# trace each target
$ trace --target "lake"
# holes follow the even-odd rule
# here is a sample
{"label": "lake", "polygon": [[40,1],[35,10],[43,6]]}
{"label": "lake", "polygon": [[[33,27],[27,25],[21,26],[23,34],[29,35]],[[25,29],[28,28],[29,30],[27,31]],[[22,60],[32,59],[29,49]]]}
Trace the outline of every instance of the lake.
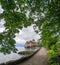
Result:
{"label": "lake", "polygon": [[[4,63],[11,60],[16,60],[22,57],[23,56],[16,53],[11,52],[13,53],[5,55],[2,53],[0,53],[0,63],[3,63],[4,61]],[[15,47],[19,50],[16,52],[25,51],[25,48],[23,47]]]}
{"label": "lake", "polygon": [[4,63],[9,61],[12,60],[17,60],[23,57],[21,56],[23,55],[17,54],[19,52],[27,50],[29,51],[33,50],[32,51],[37,49],[32,48],[34,49],[31,48],[27,49],[25,49],[24,46],[20,47],[22,46],[18,47],[20,46],[16,47],[18,50],[17,52],[17,53],[15,53],[11,52],[13,53],[5,55],[2,53],[0,53],[0,63]]}

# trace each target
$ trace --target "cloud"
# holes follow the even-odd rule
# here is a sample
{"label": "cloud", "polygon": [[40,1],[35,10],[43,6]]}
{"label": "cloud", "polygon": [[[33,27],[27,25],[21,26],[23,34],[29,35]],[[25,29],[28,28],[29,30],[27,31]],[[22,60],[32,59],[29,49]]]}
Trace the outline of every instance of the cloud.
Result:
{"label": "cloud", "polygon": [[4,23],[5,23],[4,19],[1,19],[0,22],[0,33],[4,31],[5,30]]}
{"label": "cloud", "polygon": [[[1,19],[0,22],[0,33],[4,31],[5,30],[4,23],[5,23],[4,19]],[[3,13],[3,10],[0,4],[0,13]]]}
{"label": "cloud", "polygon": [[27,41],[34,39],[37,41],[40,37],[39,35],[34,32],[33,26],[29,26],[26,28],[22,28],[24,29],[20,30],[20,33],[16,35],[16,39],[15,37],[16,43],[25,43]]}
{"label": "cloud", "polygon": [[0,13],[3,13],[3,10],[0,4]]}
{"label": "cloud", "polygon": [[4,28],[0,28],[0,33],[4,31],[6,29]]}
{"label": "cloud", "polygon": [[4,27],[4,23],[5,23],[4,19],[1,19],[0,22],[0,28],[3,28]]}
{"label": "cloud", "polygon": [[16,42],[16,43],[21,44],[23,43],[24,45],[25,41],[25,40],[18,37],[18,36],[15,38]]}

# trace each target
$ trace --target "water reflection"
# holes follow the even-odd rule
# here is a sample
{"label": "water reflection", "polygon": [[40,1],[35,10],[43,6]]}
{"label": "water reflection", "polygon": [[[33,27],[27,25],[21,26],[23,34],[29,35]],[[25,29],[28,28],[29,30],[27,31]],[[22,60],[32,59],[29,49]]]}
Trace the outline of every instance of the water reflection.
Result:
{"label": "water reflection", "polygon": [[2,53],[0,53],[0,63],[4,63],[11,60],[16,60],[21,58],[23,56],[19,54],[17,54],[19,50],[20,51],[25,51],[25,48],[23,47],[17,47],[18,50],[17,53],[13,53],[13,51],[11,54],[7,54],[5,55]]}
{"label": "water reflection", "polygon": [[25,51],[35,51],[37,49],[35,48],[29,48],[19,47],[15,47],[18,49],[17,53],[13,53],[13,52],[10,54],[5,55],[2,53],[0,53],[0,63],[4,63],[12,60],[16,60],[22,58],[22,57],[27,55],[22,54],[24,55],[18,54],[17,55],[18,52]]}

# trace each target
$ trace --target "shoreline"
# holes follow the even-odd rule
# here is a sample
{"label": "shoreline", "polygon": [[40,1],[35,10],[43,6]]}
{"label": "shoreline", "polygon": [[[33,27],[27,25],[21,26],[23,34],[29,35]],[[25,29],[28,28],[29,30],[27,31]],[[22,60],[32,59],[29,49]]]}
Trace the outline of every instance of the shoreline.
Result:
{"label": "shoreline", "polygon": [[37,49],[32,53],[29,55],[25,57],[21,57],[20,59],[16,60],[12,60],[5,63],[1,63],[0,65],[16,65],[25,61],[31,57],[36,53],[37,53],[40,48]]}

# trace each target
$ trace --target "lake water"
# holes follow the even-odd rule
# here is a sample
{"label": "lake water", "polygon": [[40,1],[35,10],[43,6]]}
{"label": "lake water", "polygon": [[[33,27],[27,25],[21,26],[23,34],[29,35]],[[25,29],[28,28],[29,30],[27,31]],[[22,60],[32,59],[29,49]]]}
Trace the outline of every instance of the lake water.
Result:
{"label": "lake water", "polygon": [[[4,63],[11,60],[16,60],[22,57],[22,56],[16,53],[13,53],[5,55],[2,53],[0,53],[0,63]],[[17,52],[21,51],[25,51],[25,48],[23,47],[15,47],[19,50]]]}
{"label": "lake water", "polygon": [[29,51],[33,50],[32,51],[37,49],[31,49],[33,48],[26,49],[23,47],[15,47],[18,49],[17,53],[13,53],[5,55],[2,53],[0,53],[0,63],[4,63],[12,60],[17,60],[21,58],[23,56],[19,54],[17,54],[18,52],[28,50]]}

